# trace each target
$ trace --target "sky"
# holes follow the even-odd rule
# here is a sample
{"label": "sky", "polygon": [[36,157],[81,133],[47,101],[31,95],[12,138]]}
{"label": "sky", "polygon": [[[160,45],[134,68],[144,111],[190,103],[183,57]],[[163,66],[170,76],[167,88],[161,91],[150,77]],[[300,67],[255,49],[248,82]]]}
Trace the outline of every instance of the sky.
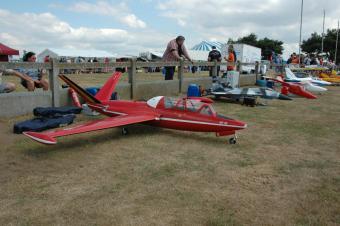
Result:
{"label": "sky", "polygon": [[[229,38],[236,39],[254,32],[260,38],[266,37],[280,40],[284,42],[284,59],[292,52],[298,52],[300,13],[301,0],[162,0],[58,0],[38,0],[34,1],[18,0],[2,1],[0,8],[0,42],[20,50],[31,50],[38,53],[46,48],[89,49],[103,50],[113,54],[124,55],[128,54],[135,55],[144,51],[164,51],[167,43],[178,35],[183,35],[186,39],[185,45],[189,48],[204,40],[226,42]],[[340,13],[340,0],[304,0],[303,29],[302,35],[303,39],[308,38],[312,32],[322,33],[323,10],[326,10],[325,28],[336,28]]]}

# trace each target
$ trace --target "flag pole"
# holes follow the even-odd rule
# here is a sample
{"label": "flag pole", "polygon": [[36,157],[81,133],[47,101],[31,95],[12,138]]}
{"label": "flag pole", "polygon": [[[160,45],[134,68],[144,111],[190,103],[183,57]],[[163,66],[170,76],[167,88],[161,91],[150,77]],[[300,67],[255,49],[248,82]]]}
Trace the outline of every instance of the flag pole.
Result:
{"label": "flag pole", "polygon": [[300,29],[299,44],[299,67],[301,64],[301,47],[302,31],[302,26],[303,10],[303,0],[301,0],[301,6],[300,21]]}
{"label": "flag pole", "polygon": [[324,51],[324,35],[325,37],[324,33],[325,21],[325,10],[323,10],[323,26],[322,37],[322,41],[321,45],[322,43],[321,49],[321,53],[325,52]]}
{"label": "flag pole", "polygon": [[338,44],[339,30],[339,19],[338,21],[337,34],[336,38],[336,42],[335,55],[334,61],[335,67],[337,64],[336,65],[337,62],[337,54]]}

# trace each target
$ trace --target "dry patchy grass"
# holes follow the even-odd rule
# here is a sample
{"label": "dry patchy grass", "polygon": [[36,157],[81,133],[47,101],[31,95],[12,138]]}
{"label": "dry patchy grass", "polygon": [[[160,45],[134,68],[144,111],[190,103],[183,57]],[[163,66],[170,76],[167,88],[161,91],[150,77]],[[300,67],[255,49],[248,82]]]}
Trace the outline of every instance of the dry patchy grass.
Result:
{"label": "dry patchy grass", "polygon": [[[269,106],[253,108],[219,102],[213,104],[219,112],[248,122],[249,128],[240,132],[239,145],[229,145],[226,138],[217,138],[212,134],[184,132],[154,128],[141,125],[130,126],[130,135],[121,137],[119,128],[60,139],[57,146],[45,146],[34,142],[20,135],[12,135],[10,130],[14,122],[24,118],[17,118],[0,121],[1,135],[0,168],[0,225],[207,225],[211,226],[226,225],[340,225],[340,193],[340,104],[340,87],[332,87],[330,91],[316,100],[297,98],[292,101],[269,101]],[[83,115],[78,121],[88,120]]]}

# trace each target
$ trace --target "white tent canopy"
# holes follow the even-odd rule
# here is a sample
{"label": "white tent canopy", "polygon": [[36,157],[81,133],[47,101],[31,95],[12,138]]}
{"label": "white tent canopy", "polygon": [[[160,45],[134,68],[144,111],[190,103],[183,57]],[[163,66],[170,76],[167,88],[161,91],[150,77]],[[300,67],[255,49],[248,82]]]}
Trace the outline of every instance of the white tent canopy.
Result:
{"label": "white tent canopy", "polygon": [[59,58],[59,55],[58,54],[54,52],[49,49],[46,49],[44,50],[40,53],[37,55],[37,61],[39,62],[43,62],[45,57],[48,56],[51,58]]}
{"label": "white tent canopy", "polygon": [[219,42],[203,41],[191,48],[191,50],[202,51],[209,51],[207,52],[211,51],[213,46],[215,46],[218,51],[221,51],[221,48],[223,43]]}
{"label": "white tent canopy", "polygon": [[105,51],[100,50],[80,49],[82,50],[76,49],[65,49],[49,48],[51,49],[46,49],[41,52],[37,56],[39,62],[42,62],[45,57],[46,56],[50,56],[51,58],[68,57],[80,57],[78,56],[85,57],[94,57],[103,58],[108,57],[113,58],[111,57],[116,57],[116,55],[109,53]]}

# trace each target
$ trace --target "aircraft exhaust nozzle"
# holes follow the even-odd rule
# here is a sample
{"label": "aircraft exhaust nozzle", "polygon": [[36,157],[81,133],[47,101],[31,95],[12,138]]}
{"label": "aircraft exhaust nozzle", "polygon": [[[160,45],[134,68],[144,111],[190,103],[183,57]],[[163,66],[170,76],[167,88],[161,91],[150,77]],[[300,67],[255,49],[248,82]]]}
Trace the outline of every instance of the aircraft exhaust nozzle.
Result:
{"label": "aircraft exhaust nozzle", "polygon": [[278,99],[283,100],[292,100],[292,98],[288,97],[288,96],[283,94],[279,94],[279,95]]}

